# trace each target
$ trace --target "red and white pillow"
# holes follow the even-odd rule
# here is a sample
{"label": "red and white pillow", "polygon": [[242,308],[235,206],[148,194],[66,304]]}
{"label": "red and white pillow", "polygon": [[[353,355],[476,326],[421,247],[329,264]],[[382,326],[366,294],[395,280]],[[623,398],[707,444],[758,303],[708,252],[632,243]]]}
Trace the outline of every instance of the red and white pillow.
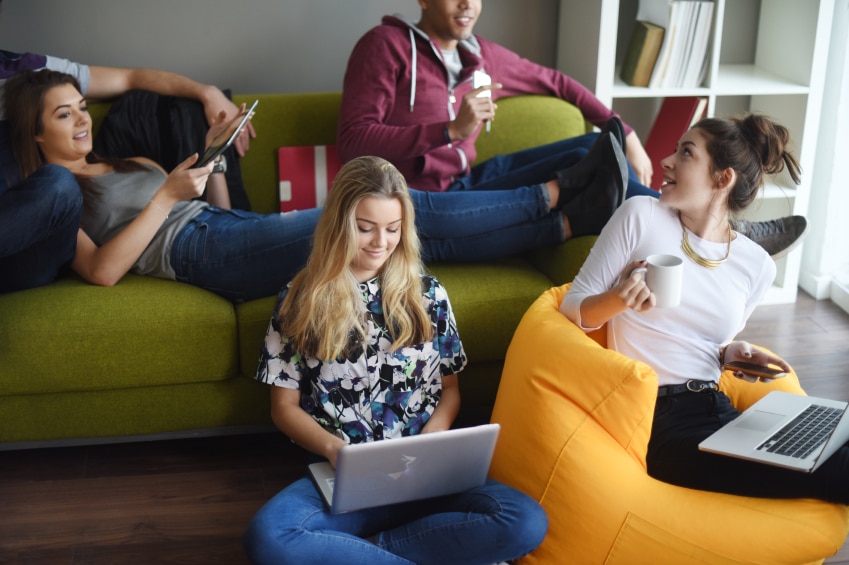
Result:
{"label": "red and white pillow", "polygon": [[279,191],[280,211],[284,212],[323,206],[332,181],[341,167],[335,145],[317,145],[315,146],[304,146],[282,147],[278,149]]}

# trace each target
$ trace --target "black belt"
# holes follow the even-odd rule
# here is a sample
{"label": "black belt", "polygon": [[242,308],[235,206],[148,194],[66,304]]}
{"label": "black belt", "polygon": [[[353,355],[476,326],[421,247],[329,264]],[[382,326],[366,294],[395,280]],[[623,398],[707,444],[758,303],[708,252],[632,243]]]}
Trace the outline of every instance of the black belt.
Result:
{"label": "black belt", "polygon": [[658,389],[658,398],[666,396],[676,395],[686,392],[702,392],[706,390],[718,390],[718,386],[717,383],[711,381],[695,380],[689,380],[684,384],[660,386]]}

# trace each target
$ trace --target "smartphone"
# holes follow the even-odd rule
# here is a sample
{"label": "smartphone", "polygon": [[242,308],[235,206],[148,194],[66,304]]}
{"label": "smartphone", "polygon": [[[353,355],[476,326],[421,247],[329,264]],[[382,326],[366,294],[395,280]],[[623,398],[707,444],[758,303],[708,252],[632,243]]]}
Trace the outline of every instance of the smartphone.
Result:
{"label": "smartphone", "polygon": [[[473,74],[473,88],[476,89],[482,86],[491,85],[491,78],[485,71],[476,70]],[[485,97],[492,98],[492,90],[485,90],[476,95],[479,98]],[[485,129],[488,134],[491,129],[491,121],[487,120],[485,124]]]}
{"label": "smartphone", "polygon": [[736,372],[740,372],[749,375],[767,379],[775,379],[784,377],[786,374],[783,370],[767,366],[750,363],[736,361],[728,362],[723,365],[723,370],[730,370]]}
{"label": "smartphone", "polygon": [[[476,89],[482,86],[491,85],[491,78],[485,71],[476,70],[473,74],[473,88]],[[491,97],[492,95],[491,90],[485,90],[477,95],[477,97]]]}

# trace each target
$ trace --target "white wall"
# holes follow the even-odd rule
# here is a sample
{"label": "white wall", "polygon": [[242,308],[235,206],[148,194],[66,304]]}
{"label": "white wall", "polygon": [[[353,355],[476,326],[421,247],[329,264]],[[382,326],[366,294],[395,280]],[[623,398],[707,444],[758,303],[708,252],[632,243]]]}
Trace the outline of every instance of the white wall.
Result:
{"label": "white wall", "polygon": [[[340,91],[346,61],[356,40],[386,14],[401,13],[416,21],[420,12],[416,0],[5,0],[0,15],[0,35],[3,49],[51,54],[90,64],[113,66],[153,67],[173,71],[241,93]],[[558,0],[486,0],[476,32],[544,65],[554,65]]]}
{"label": "white wall", "polygon": [[809,210],[810,233],[805,243],[800,286],[817,298],[831,298],[845,310],[849,311],[849,193],[846,157],[849,153],[849,57],[849,0],[837,0],[835,6],[823,105]]}

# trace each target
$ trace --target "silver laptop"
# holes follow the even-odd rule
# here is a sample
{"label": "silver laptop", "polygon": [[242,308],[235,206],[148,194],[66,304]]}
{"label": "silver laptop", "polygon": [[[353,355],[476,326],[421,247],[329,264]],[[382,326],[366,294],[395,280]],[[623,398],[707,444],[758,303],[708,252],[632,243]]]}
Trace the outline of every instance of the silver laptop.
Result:
{"label": "silver laptop", "polygon": [[345,446],[338,453],[336,471],[327,461],[308,465],[311,476],[333,514],[348,512],[361,509],[457,493],[483,485],[486,479],[500,427],[496,423],[400,438]]}
{"label": "silver laptop", "polygon": [[813,472],[838,449],[849,440],[849,421],[846,402],[806,396],[773,390],[741,414],[738,418],[722,427],[698,445],[701,450],[769,464],[803,472]]}

